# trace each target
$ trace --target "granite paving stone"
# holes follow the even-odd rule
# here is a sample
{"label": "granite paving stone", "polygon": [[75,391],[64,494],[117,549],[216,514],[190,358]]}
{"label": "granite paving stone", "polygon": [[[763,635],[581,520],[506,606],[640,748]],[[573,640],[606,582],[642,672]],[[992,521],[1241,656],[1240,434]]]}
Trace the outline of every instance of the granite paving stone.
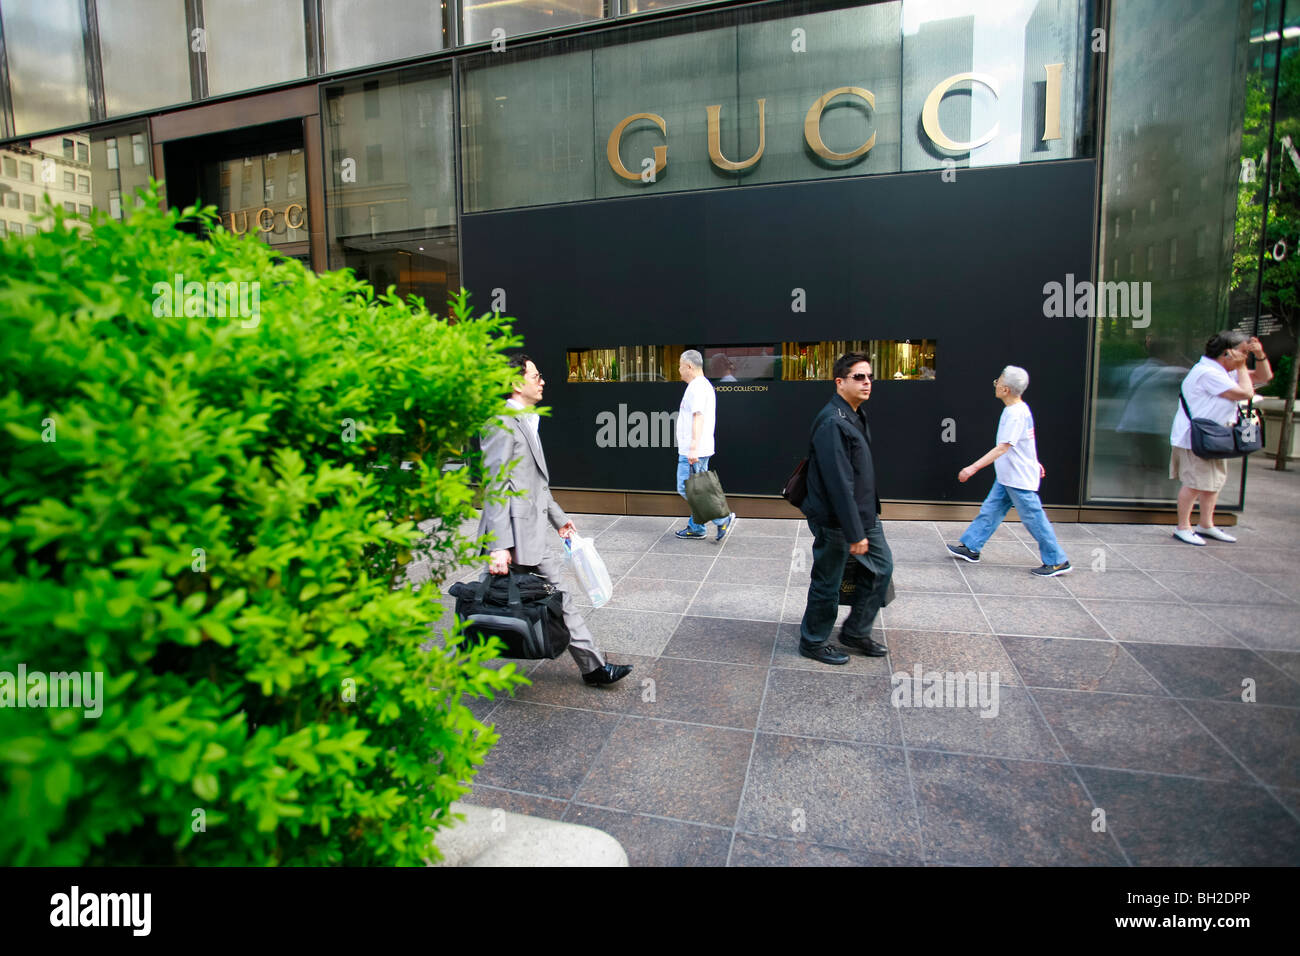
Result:
{"label": "granite paving stone", "polygon": [[519,688],[515,694],[515,699],[532,703],[583,709],[609,713],[626,713],[633,710],[639,695],[639,680],[647,675],[656,661],[654,657],[619,655],[616,663],[633,665],[633,671],[628,677],[613,685],[598,687],[589,686],[581,678],[581,671],[566,651],[559,659],[540,661],[538,667],[529,673],[530,685]]}
{"label": "granite paving stone", "polygon": [[989,633],[989,626],[974,596],[966,595],[934,593],[898,592],[896,599],[883,610],[884,627],[888,629],[945,631],[974,633],[978,632]]}
{"label": "granite paving stone", "polygon": [[852,849],[863,849],[920,859],[921,845],[903,750],[843,741],[810,739],[760,733],[757,737],[744,798],[736,824],[738,830],[769,836],[789,836],[793,825],[801,826],[800,836],[810,842]]}
{"label": "granite paving stone", "polygon": [[593,827],[608,833],[620,842],[627,851],[629,866],[670,867],[702,866],[707,867],[725,867],[732,835],[729,828],[708,827],[622,811],[604,809],[575,803],[569,805],[565,822]]}
{"label": "granite paving stone", "polygon": [[680,619],[680,614],[664,612],[631,610],[606,606],[585,614],[586,622],[597,643],[608,655],[619,655],[630,654],[654,657],[659,655],[671,637]]}
{"label": "granite paving stone", "polygon": [[621,718],[614,715],[507,700],[493,714],[493,726],[501,739],[488,755],[475,779],[479,783],[561,799],[571,799]]}
{"label": "granite paving stone", "polygon": [[630,574],[621,579],[613,590],[611,597],[605,606],[610,608],[668,613],[683,613],[699,589],[699,582],[693,581],[665,580],[635,577]]}
{"label": "granite paving stone", "polygon": [[650,552],[638,556],[639,560],[628,570],[629,576],[639,579],[651,579],[681,581],[698,583],[705,579],[717,559],[715,555],[674,555]]}
{"label": "granite paving stone", "polygon": [[473,805],[503,810],[510,813],[518,813],[550,820],[561,821],[568,806],[568,801],[531,794],[524,794],[476,783],[471,793],[461,798],[461,802]]}
{"label": "granite paving stone", "polygon": [[1004,636],[999,639],[1014,662],[1026,686],[1164,696],[1161,686],[1122,645],[1109,641]]}
{"label": "granite paving stone", "polygon": [[804,523],[800,520],[794,519],[771,519],[744,517],[739,517],[728,532],[728,536],[734,534],[747,537],[775,537],[793,539],[797,536],[799,526]]}
{"label": "granite paving stone", "polygon": [[922,671],[998,673],[1000,684],[1017,686],[1020,682],[1012,661],[996,637],[986,634],[895,630],[891,628],[888,632],[891,665],[896,673],[912,674],[917,664],[921,665]]}
{"label": "granite paving stone", "polygon": [[1278,607],[1215,605],[1203,605],[1198,608],[1205,615],[1248,647],[1259,650],[1281,650],[1300,651],[1300,606]]}
{"label": "granite paving stone", "polygon": [[719,546],[713,540],[717,529],[710,524],[707,540],[701,543],[714,549],[720,549],[721,554],[728,558],[749,558],[769,560],[789,561],[792,549],[795,545],[795,541],[785,537],[728,535]]}
{"label": "granite paving stone", "polygon": [[1300,823],[1263,787],[1156,774],[1128,772],[1083,767],[1078,771],[1098,807],[1105,811],[1107,827],[1136,867],[1173,866],[1295,866],[1300,856]]}
{"label": "granite paving stone", "polygon": [[1188,708],[1228,750],[1250,769],[1264,784],[1294,789],[1300,787],[1300,710],[1257,703],[1246,704],[1204,700],[1186,701]]}
{"label": "granite paving stone", "polygon": [[1250,680],[1254,702],[1272,705],[1300,707],[1300,684],[1256,652],[1244,649],[1132,643],[1126,646],[1127,651],[1175,697],[1213,699],[1243,703],[1244,682]]}
{"label": "granite paving stone", "polygon": [[[899,683],[900,702],[908,705],[899,707],[904,740],[908,748],[1063,762],[1066,758],[1025,690],[1021,688],[998,685],[996,698],[987,703],[979,695],[972,699],[970,682],[959,688],[966,694],[966,706],[948,706],[949,702],[957,702],[958,681],[933,684],[928,677],[920,685],[911,678]],[[937,706],[929,706],[928,688],[934,688]]]}
{"label": "granite paving stone", "polygon": [[986,565],[982,562],[977,565],[954,561],[954,568],[958,570],[971,591],[976,594],[1006,595],[1069,598],[1071,594],[1064,585],[1064,577],[1046,578],[1033,578],[1024,568],[1001,565]]}
{"label": "granite paving stone", "polygon": [[1300,683],[1300,652],[1265,650],[1260,652],[1265,659]]}
{"label": "granite paving stone", "polygon": [[842,867],[918,866],[923,864],[920,860],[894,857],[882,853],[825,846],[797,839],[783,839],[755,834],[737,833],[731,851],[729,866]]}
{"label": "granite paving stone", "polygon": [[668,644],[663,651],[663,656],[668,657],[766,666],[770,663],[778,626],[775,622],[735,621],[689,616],[684,616],[680,620]]}
{"label": "granite paving stone", "polygon": [[766,662],[761,666],[685,660],[663,657],[636,677],[632,712],[641,716],[753,730],[757,724],[767,673]]}
{"label": "granite paving stone", "polygon": [[687,610],[691,616],[717,617],[735,620],[774,621],[781,620],[785,597],[785,587],[771,587],[755,585],[740,585],[706,582],[699,589]]}
{"label": "granite paving stone", "polygon": [[827,668],[825,673],[796,670],[773,670],[768,680],[759,727],[763,732],[787,735],[851,740],[877,744],[902,746],[898,715],[890,704],[890,681],[882,677],[865,677],[839,673],[843,668]]}
{"label": "granite paving stone", "polygon": [[1169,604],[1156,605],[1137,602],[1084,599],[1079,603],[1117,641],[1236,647],[1243,647],[1242,643],[1208,617],[1202,608]]}
{"label": "granite paving stone", "polygon": [[626,716],[610,737],[607,747],[576,795],[575,801],[609,808],[653,814],[680,820],[732,827],[741,798],[753,737],[753,733]]}
{"label": "granite paving stone", "polygon": [[1284,605],[1295,611],[1300,611],[1300,606],[1281,593],[1260,583],[1247,575],[1230,569],[1215,572],[1193,571],[1153,571],[1148,573],[1157,581],[1189,603],[1220,606],[1226,602],[1239,606],[1251,607],[1258,605]]}
{"label": "granite paving stone", "polygon": [[1143,571],[1136,570],[1130,571],[1108,567],[1106,571],[1092,571],[1086,565],[1060,578],[1065,588],[1076,598],[1101,598],[1139,601],[1153,603],[1181,603],[1181,598]]}
{"label": "granite paving stone", "polygon": [[[1107,639],[1109,635],[1076,600],[1055,598],[992,596],[980,595],[976,599],[996,634],[1101,639]],[[887,626],[892,624],[892,619],[887,619]]]}
{"label": "granite paving stone", "polygon": [[1086,765],[1192,775],[1243,783],[1247,775],[1224,749],[1191,718],[1177,701],[1145,696],[1125,696],[1096,692],[1089,693],[1055,689],[1032,689],[1032,694],[1072,763]]}
{"label": "granite paving stone", "polygon": [[1064,765],[912,751],[910,758],[927,858],[967,865],[1083,865],[1124,866],[1123,856],[1111,837],[1091,830],[1093,804],[1069,767]]}
{"label": "granite paving stone", "polygon": [[969,594],[970,589],[958,568],[939,564],[905,564],[896,566],[892,578],[896,591],[918,591]]}
{"label": "granite paving stone", "polygon": [[1113,548],[1130,566],[1144,570],[1192,570],[1212,573],[1225,570],[1225,564],[1212,554],[1208,548],[1188,547],[1180,543],[1171,543],[1167,545],[1141,544],[1118,544]]}
{"label": "granite paving stone", "polygon": [[783,558],[770,559],[764,558],[747,558],[729,557],[724,554],[711,564],[704,579],[711,584],[721,583],[728,584],[749,584],[778,581],[784,584],[793,563],[788,554]]}

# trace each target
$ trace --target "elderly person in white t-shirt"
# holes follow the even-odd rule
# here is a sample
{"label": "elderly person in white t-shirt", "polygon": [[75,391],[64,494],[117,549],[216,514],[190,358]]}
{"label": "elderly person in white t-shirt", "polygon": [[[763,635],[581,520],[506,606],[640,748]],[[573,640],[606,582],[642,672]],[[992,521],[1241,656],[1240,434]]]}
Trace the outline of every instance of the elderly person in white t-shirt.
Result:
{"label": "elderly person in white t-shirt", "polygon": [[[683,351],[679,364],[679,375],[687,385],[680,404],[676,426],[678,459],[676,475],[677,492],[685,499],[685,482],[694,470],[707,470],[715,449],[716,398],[713,386],[703,373],[703,357],[697,349]],[[677,531],[675,536],[685,539],[703,539],[706,535],[706,526],[695,521],[693,515],[688,515],[686,527]],[[721,541],[733,525],[736,515],[732,513],[725,517],[713,520],[717,528],[716,540]]]}
{"label": "elderly person in white t-shirt", "polygon": [[[1237,418],[1237,402],[1255,397],[1255,387],[1270,381],[1273,373],[1259,339],[1238,331],[1223,331],[1207,341],[1204,355],[1182,380],[1181,391],[1193,418],[1205,418],[1231,426]],[[1191,423],[1180,402],[1170,432],[1171,455],[1170,478],[1182,481],[1178,499],[1178,526],[1173,537],[1188,544],[1204,546],[1206,536],[1225,542],[1235,542],[1235,537],[1214,526],[1214,508],[1227,476],[1226,459],[1202,459],[1191,452]],[[1191,513],[1198,498],[1200,503],[1200,524],[1193,530],[1191,523]],[[1247,357],[1252,353],[1258,361],[1253,371],[1247,367]]]}

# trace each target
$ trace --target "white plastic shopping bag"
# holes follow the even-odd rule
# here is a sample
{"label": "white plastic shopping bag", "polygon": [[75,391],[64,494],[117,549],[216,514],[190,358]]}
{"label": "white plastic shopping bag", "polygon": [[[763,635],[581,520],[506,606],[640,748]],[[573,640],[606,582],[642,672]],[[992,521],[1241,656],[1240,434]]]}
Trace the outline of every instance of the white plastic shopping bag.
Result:
{"label": "white plastic shopping bag", "polygon": [[586,592],[593,608],[599,608],[609,600],[612,594],[612,580],[603,561],[597,552],[593,540],[574,534],[565,540],[565,558],[571,565],[580,585]]}

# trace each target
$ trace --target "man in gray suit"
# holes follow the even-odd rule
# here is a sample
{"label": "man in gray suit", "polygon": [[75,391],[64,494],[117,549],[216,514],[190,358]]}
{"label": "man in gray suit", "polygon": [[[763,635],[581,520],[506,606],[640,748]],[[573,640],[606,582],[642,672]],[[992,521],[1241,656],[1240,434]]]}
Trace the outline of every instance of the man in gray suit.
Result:
{"label": "man in gray suit", "polygon": [[[550,494],[548,470],[538,434],[539,415],[531,413],[500,418],[504,428],[489,428],[481,439],[485,470],[494,470],[517,459],[509,480],[509,490],[525,492],[523,496],[509,498],[507,503],[485,504],[477,534],[493,534],[495,549],[490,551],[489,573],[506,575],[512,563],[517,570],[532,571],[562,589],[564,620],[570,632],[569,651],[588,685],[615,684],[629,673],[632,665],[615,665],[607,662],[561,581],[559,560],[545,552],[547,519],[563,539],[577,532],[573,523]],[[545,381],[529,356],[519,354],[510,359],[521,376],[506,404],[512,408],[526,412],[541,401]]]}

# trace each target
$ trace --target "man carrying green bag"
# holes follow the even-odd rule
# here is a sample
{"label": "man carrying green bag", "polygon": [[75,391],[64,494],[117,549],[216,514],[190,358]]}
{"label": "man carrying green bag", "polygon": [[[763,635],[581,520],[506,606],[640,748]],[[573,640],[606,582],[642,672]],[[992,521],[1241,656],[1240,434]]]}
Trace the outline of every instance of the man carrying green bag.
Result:
{"label": "man carrying green bag", "polygon": [[679,365],[679,373],[687,386],[680,404],[676,427],[678,451],[677,490],[692,508],[687,527],[676,532],[678,538],[703,538],[707,535],[704,522],[712,520],[717,527],[716,540],[721,541],[734,524],[736,516],[729,510],[717,474],[708,470],[708,463],[715,450],[716,397],[712,385],[702,373],[703,358],[697,350],[687,350],[682,355]]}

